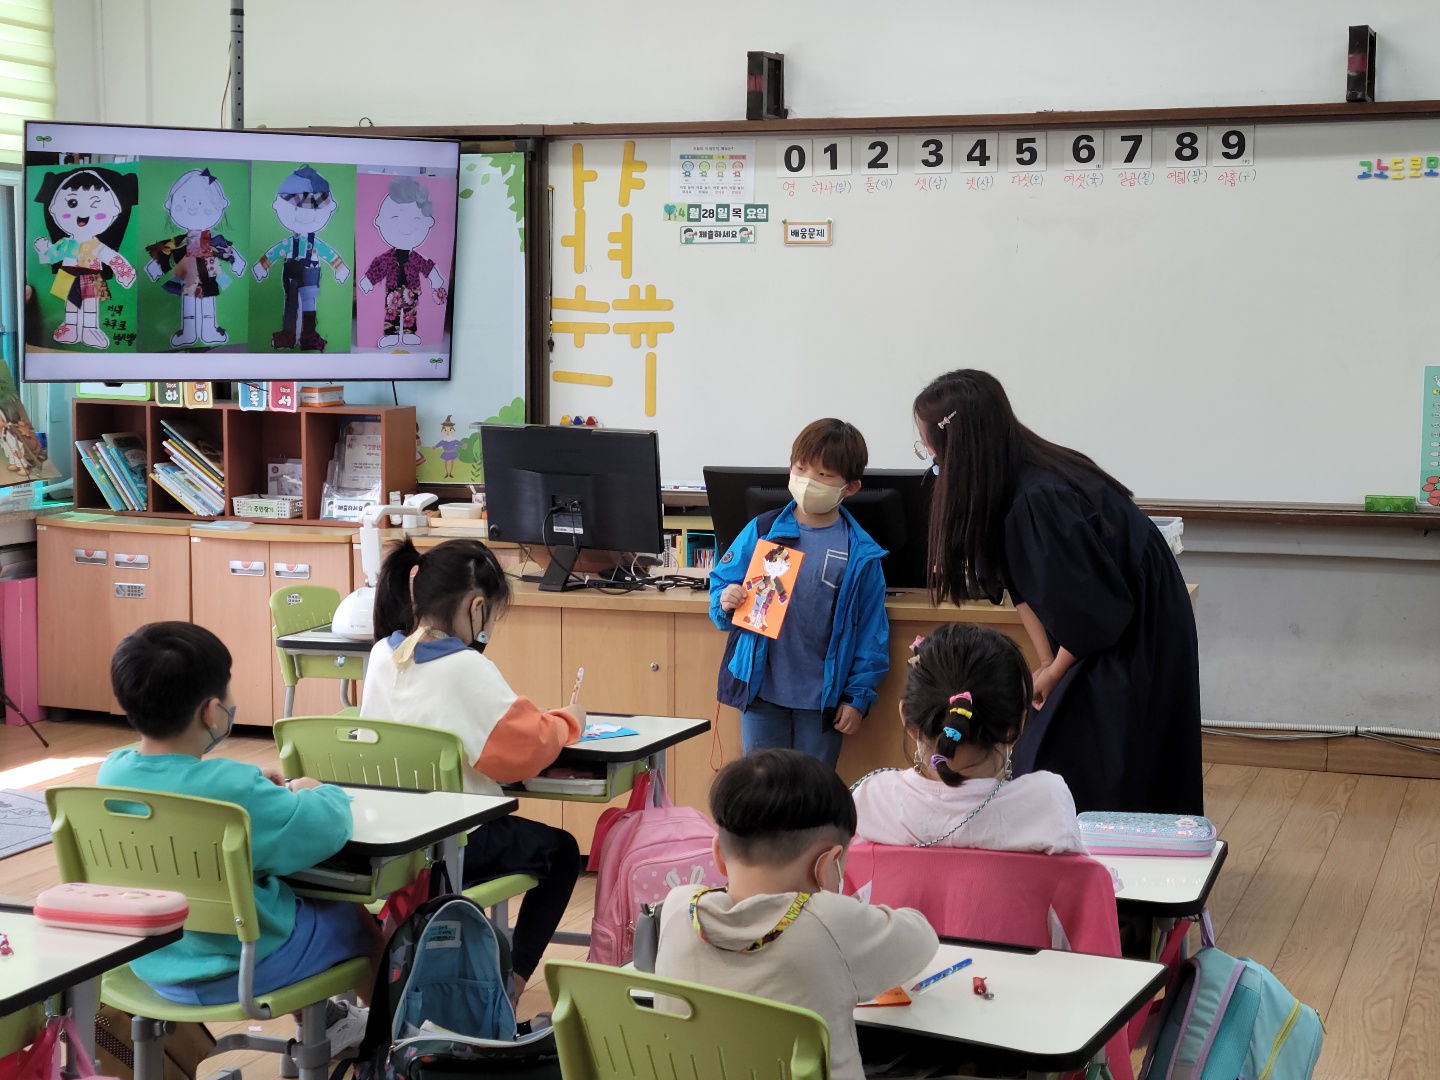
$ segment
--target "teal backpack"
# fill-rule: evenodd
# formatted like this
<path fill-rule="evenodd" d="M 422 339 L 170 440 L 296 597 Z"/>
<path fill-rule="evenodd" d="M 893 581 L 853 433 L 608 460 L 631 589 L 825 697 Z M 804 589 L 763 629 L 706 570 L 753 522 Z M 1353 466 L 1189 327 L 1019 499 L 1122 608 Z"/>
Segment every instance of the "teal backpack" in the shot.
<path fill-rule="evenodd" d="M 1207 933 L 1205 945 L 1195 956 L 1183 961 L 1163 1004 L 1156 1033 L 1140 1074 L 1142 1080 L 1310 1080 L 1322 1049 L 1323 1027 L 1317 1012 L 1291 995 L 1269 970 L 1254 961 L 1232 957 L 1212 946 Z"/>

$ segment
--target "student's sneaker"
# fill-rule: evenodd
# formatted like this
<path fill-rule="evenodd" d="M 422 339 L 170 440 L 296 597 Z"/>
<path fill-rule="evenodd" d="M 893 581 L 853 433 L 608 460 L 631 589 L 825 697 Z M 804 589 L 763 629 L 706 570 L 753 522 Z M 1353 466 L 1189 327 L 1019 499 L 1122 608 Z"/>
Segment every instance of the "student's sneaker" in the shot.
<path fill-rule="evenodd" d="M 330 1043 L 332 1058 L 340 1056 L 343 1051 L 358 1046 L 362 1040 L 368 1025 L 369 1009 L 352 1003 L 331 1000 L 326 1003 L 325 1021 L 327 1038 Z"/>

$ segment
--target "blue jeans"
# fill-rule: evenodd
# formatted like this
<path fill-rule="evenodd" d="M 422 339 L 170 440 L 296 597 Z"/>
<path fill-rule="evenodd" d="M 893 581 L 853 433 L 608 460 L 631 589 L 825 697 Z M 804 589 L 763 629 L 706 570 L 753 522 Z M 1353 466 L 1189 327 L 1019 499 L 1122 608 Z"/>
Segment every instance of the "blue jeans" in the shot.
<path fill-rule="evenodd" d="M 833 728 L 824 724 L 820 710 L 792 709 L 774 704 L 757 697 L 741 715 L 742 748 L 744 753 L 771 748 L 793 748 L 822 760 L 833 768 L 838 761 L 844 735 Z"/>

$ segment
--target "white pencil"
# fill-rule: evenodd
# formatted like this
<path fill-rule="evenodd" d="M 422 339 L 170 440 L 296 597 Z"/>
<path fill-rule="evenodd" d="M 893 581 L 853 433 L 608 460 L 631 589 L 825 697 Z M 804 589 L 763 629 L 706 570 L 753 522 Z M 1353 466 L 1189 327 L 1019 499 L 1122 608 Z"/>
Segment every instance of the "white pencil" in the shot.
<path fill-rule="evenodd" d="M 578 704 L 579 695 L 585 672 L 584 666 L 577 668 L 577 673 L 570 701 L 571 706 Z"/>

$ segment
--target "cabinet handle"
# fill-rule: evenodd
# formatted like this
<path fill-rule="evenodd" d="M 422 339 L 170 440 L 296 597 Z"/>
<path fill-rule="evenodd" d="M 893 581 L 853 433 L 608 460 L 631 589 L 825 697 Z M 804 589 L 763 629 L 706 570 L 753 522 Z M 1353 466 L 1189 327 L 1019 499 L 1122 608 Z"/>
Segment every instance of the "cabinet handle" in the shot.
<path fill-rule="evenodd" d="M 118 568 L 124 568 L 134 570 L 148 570 L 150 566 L 150 558 L 148 554 L 126 554 L 117 552 L 114 556 L 114 565 Z"/>
<path fill-rule="evenodd" d="M 229 573 L 233 576 L 249 576 L 264 577 L 266 573 L 266 564 L 262 561 L 229 560 Z"/>
<path fill-rule="evenodd" d="M 79 549 L 73 549 L 73 558 L 75 563 L 87 565 L 105 565 L 107 561 L 107 551 L 103 550 Z"/>
<path fill-rule="evenodd" d="M 660 669 L 660 664 L 653 662 L 649 665 L 651 672 L 658 672 Z"/>
<path fill-rule="evenodd" d="M 310 564 L 304 563 L 292 564 L 277 562 L 273 564 L 273 576 L 277 578 L 309 580 L 310 575 Z"/>

